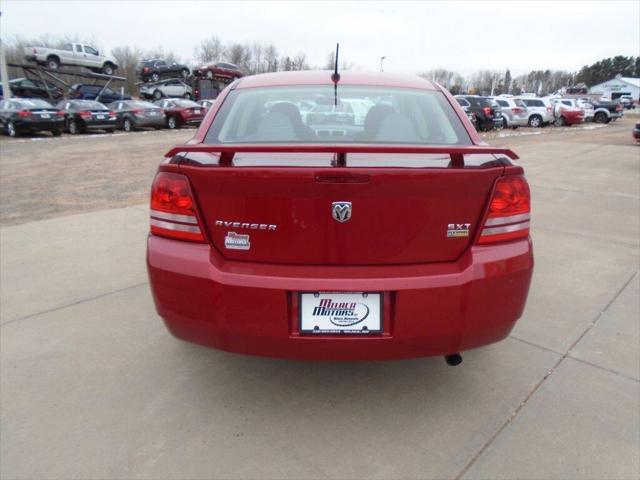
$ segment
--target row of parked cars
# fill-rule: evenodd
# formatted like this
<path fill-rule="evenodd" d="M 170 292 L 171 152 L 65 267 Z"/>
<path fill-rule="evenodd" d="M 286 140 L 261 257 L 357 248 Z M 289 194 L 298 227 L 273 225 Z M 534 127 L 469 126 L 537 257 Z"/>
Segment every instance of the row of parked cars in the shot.
<path fill-rule="evenodd" d="M 207 100 L 199 103 L 185 99 L 163 99 L 154 103 L 142 100 L 118 100 L 107 105 L 93 100 L 64 99 L 54 106 L 42 98 L 14 98 L 0 101 L 0 130 L 11 137 L 45 131 L 51 132 L 55 136 L 60 136 L 63 131 L 73 134 L 77 134 L 100 130 L 112 133 L 117 129 L 132 131 L 139 128 L 174 129 L 184 125 L 199 125 L 211 103 Z"/>
<path fill-rule="evenodd" d="M 465 111 L 478 130 L 487 131 L 496 128 L 517 128 L 523 126 L 537 128 L 552 124 L 560 126 L 568 126 L 588 121 L 593 121 L 599 123 L 607 123 L 618 118 L 623 115 L 623 105 L 619 102 L 602 100 L 596 101 L 589 97 L 578 98 L 556 97 L 517 97 L 510 95 L 491 96 L 457 95 L 456 100 Z"/>

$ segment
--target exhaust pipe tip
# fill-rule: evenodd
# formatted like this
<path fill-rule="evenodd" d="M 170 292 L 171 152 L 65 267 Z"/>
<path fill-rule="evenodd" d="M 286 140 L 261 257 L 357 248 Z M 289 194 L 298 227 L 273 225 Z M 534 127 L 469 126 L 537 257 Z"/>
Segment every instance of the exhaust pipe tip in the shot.
<path fill-rule="evenodd" d="M 447 365 L 452 366 L 456 366 L 462 363 L 462 357 L 459 353 L 455 353 L 453 354 L 445 355 L 444 357 L 447 364 Z"/>

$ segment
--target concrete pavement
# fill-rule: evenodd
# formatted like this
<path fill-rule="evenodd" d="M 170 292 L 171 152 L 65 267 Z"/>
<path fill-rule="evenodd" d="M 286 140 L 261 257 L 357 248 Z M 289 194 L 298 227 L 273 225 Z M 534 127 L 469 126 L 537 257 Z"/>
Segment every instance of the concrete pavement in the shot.
<path fill-rule="evenodd" d="M 144 243 L 148 218 L 144 205 L 44 220 L 0 229 L 1 304 L 0 351 L 0 477 L 5 478 L 524 478 L 638 478 L 640 471 L 640 354 L 639 315 L 640 149 L 628 142 L 629 132 L 617 124 L 598 131 L 501 140 L 519 152 L 533 189 L 536 269 L 527 310 L 510 338 L 498 344 L 466 353 L 462 366 L 448 368 L 440 358 L 374 363 L 295 362 L 238 356 L 187 344 L 171 338 L 154 312 L 144 269 Z"/>

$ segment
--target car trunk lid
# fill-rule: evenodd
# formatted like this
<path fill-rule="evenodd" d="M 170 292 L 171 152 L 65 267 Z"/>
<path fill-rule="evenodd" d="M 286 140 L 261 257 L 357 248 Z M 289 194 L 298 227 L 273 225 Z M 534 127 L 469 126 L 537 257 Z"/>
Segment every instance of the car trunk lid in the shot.
<path fill-rule="evenodd" d="M 482 213 L 495 181 L 503 172 L 503 165 L 492 153 L 476 155 L 477 164 L 466 168 L 452 168 L 453 163 L 462 162 L 462 156 L 436 153 L 417 155 L 419 162 L 402 154 L 375 154 L 363 152 L 351 154 L 342 167 L 311 165 L 309 156 L 296 155 L 296 159 L 303 167 L 292 164 L 283 167 L 287 154 L 275 152 L 268 154 L 277 167 L 259 162 L 249 166 L 246 160 L 250 155 L 236 155 L 232 164 L 225 165 L 224 151 L 209 157 L 215 161 L 202 163 L 202 153 L 181 158 L 180 169 L 189 179 L 212 245 L 227 259 L 286 264 L 339 264 L 343 265 L 404 264 L 452 261 L 459 257 L 469 245 L 481 221 Z M 427 168 L 376 167 L 376 162 L 388 165 L 422 162 Z"/>

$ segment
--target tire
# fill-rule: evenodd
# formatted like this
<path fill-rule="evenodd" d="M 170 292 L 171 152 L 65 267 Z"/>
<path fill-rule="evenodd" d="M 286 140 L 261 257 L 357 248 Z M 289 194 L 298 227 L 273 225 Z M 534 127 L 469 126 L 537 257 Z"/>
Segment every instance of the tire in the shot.
<path fill-rule="evenodd" d="M 160 76 L 158 72 L 153 72 L 151 76 L 151 81 L 156 82 L 160 80 Z"/>
<path fill-rule="evenodd" d="M 178 127 L 176 118 L 174 117 L 176 116 L 169 116 L 167 119 L 167 127 L 170 129 L 175 129 Z"/>
<path fill-rule="evenodd" d="M 8 136 L 14 138 L 18 136 L 18 133 L 13 122 L 11 121 L 9 121 L 6 126 L 6 129 Z"/>
<path fill-rule="evenodd" d="M 542 117 L 539 115 L 533 115 L 529 118 L 528 122 L 528 126 L 532 128 L 540 128 L 543 124 Z"/>
<path fill-rule="evenodd" d="M 108 62 L 104 64 L 102 68 L 102 73 L 106 75 L 113 75 L 115 71 L 115 67 L 112 63 L 108 63 Z"/>
<path fill-rule="evenodd" d="M 62 133 L 62 131 L 60 130 L 53 130 L 52 133 L 53 136 L 56 137 L 60 137 Z"/>
<path fill-rule="evenodd" d="M 156 89 L 153 94 L 153 98 L 156 100 L 160 100 L 163 96 L 161 91 L 157 89 Z"/>
<path fill-rule="evenodd" d="M 46 67 L 52 70 L 58 70 L 60 66 L 60 61 L 57 57 L 53 56 L 49 56 L 51 57 L 48 57 L 45 63 Z"/>
<path fill-rule="evenodd" d="M 186 92 L 183 96 L 184 99 L 189 99 L 189 101 L 192 97 L 191 94 L 187 92 L 187 94 Z"/>
<path fill-rule="evenodd" d="M 602 112 L 597 112 L 594 116 L 594 122 L 597 123 L 608 123 L 609 118 L 607 117 L 606 113 Z"/>
<path fill-rule="evenodd" d="M 129 118 L 125 118 L 123 122 L 123 130 L 127 132 L 130 132 L 134 130 L 134 127 L 130 119 Z"/>
<path fill-rule="evenodd" d="M 189 75 L 189 70 L 185 69 L 182 69 L 180 72 L 181 76 L 186 79 Z"/>
<path fill-rule="evenodd" d="M 70 134 L 75 135 L 81 132 L 75 120 L 69 120 L 68 125 L 68 127 L 67 127 Z"/>
<path fill-rule="evenodd" d="M 509 128 L 508 122 L 506 118 L 507 117 L 502 117 L 502 128 L 506 129 Z"/>

